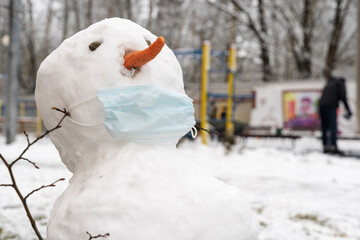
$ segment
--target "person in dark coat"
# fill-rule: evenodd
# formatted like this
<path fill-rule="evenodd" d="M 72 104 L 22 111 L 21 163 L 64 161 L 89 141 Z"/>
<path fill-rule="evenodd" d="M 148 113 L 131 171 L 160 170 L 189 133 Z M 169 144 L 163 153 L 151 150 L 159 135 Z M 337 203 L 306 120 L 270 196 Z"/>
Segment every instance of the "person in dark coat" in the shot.
<path fill-rule="evenodd" d="M 321 122 L 322 132 L 322 140 L 324 153 L 343 154 L 339 150 L 337 146 L 337 116 L 336 111 L 339 105 L 339 102 L 342 101 L 344 105 L 347 112 L 344 117 L 348 119 L 353 115 L 349 107 L 347 100 L 345 84 L 345 79 L 331 76 L 328 81 L 322 92 L 321 97 L 319 101 L 319 113 Z"/>

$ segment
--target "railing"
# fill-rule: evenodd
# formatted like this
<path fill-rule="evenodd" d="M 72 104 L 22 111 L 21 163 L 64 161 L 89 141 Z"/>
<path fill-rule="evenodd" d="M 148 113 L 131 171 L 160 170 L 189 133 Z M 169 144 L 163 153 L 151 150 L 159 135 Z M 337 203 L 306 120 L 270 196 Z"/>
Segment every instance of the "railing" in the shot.
<path fill-rule="evenodd" d="M 32 99 L 18 99 L 18 115 L 17 119 L 18 127 L 19 132 L 23 132 L 25 130 L 28 132 L 35 132 L 37 136 L 41 135 L 43 129 L 43 125 L 42 120 L 38 111 L 36 107 L 36 102 Z M 5 119 L 6 106 L 3 103 L 1 99 L 0 101 L 0 126 L 4 127 L 3 126 Z"/>

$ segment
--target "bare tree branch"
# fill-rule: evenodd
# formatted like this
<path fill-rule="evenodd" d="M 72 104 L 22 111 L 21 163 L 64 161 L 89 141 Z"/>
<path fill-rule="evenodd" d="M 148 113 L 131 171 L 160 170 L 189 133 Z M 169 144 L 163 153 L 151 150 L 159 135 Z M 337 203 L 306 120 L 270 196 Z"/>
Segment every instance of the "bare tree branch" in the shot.
<path fill-rule="evenodd" d="M 12 184 L 0 184 L 0 187 L 13 187 L 19 198 L 22 204 L 34 231 L 39 240 L 43 240 L 43 239 L 38 229 L 35 221 L 31 213 L 27 203 L 27 199 L 34 193 L 42 189 L 50 187 L 54 187 L 57 182 L 66 180 L 62 178 L 48 185 L 44 185 L 32 191 L 24 197 L 18 188 L 16 180 L 12 168 L 18 161 L 23 160 L 28 162 L 33 165 L 37 168 L 40 168 L 36 164 L 28 159 L 22 156 L 28 151 L 28 149 L 38 141 L 53 131 L 61 127 L 61 123 L 66 117 L 70 115 L 68 111 L 64 108 L 63 110 L 54 107 L 53 110 L 59 111 L 59 112 L 63 113 L 63 116 L 55 127 L 47 131 L 42 135 L 37 138 L 31 142 L 27 133 L 24 130 L 24 134 L 27 140 L 27 146 L 17 158 L 10 163 L 9 164 L 1 153 L 0 158 L 8 170 L 11 180 Z"/>
<path fill-rule="evenodd" d="M 249 27 L 253 32 L 259 40 L 264 41 L 263 37 L 260 33 L 260 31 L 256 26 L 255 22 L 251 16 L 248 11 L 247 11 L 235 0 L 231 0 L 231 1 L 233 4 L 238 10 L 246 15 L 248 21 L 248 25 Z"/>
<path fill-rule="evenodd" d="M 301 78 L 310 78 L 312 75 L 312 52 L 314 28 L 315 28 L 317 19 L 315 16 L 318 0 L 302 0 L 303 7 L 301 12 L 298 12 L 295 7 L 295 1 L 291 1 L 287 0 L 285 6 L 281 6 L 274 0 L 272 4 L 275 11 L 279 13 L 279 15 L 282 19 L 282 21 L 279 21 L 287 31 L 287 35 L 288 41 L 290 45 L 291 51 L 296 64 L 297 70 Z M 300 29 L 302 32 L 296 32 L 296 29 Z M 290 11 L 290 15 L 288 14 Z M 295 21 L 295 25 L 293 24 Z"/>
<path fill-rule="evenodd" d="M 97 238 L 105 238 L 109 236 L 111 235 L 109 233 L 96 235 L 97 236 L 93 236 L 88 232 L 85 233 L 89 236 L 89 240 Z"/>
<path fill-rule="evenodd" d="M 10 165 L 8 163 L 2 155 L 0 152 L 0 158 L 6 166 L 7 167 Z"/>
<path fill-rule="evenodd" d="M 334 15 L 334 19 L 333 23 L 332 30 L 329 41 L 327 53 L 325 61 L 325 68 L 324 70 L 326 80 L 330 77 L 332 72 L 336 65 L 336 58 L 338 51 L 339 47 L 339 43 L 341 39 L 344 24 L 346 16 L 347 16 L 351 0 L 336 0 L 336 6 Z M 343 8 L 343 2 L 345 6 Z"/>
<path fill-rule="evenodd" d="M 30 142 L 29 137 L 25 130 L 23 132 L 26 137 L 28 145 L 30 145 Z"/>
<path fill-rule="evenodd" d="M 0 184 L 0 187 L 13 187 L 13 185 L 11 184 Z"/>
<path fill-rule="evenodd" d="M 26 158 L 22 157 L 20 158 L 19 158 L 12 162 L 11 165 L 13 165 L 17 162 L 21 160 L 27 161 L 28 162 L 34 166 L 35 168 L 39 169 L 39 168 L 36 164 L 36 163 Z"/>
<path fill-rule="evenodd" d="M 348 47 L 351 47 L 351 43 L 354 39 L 355 38 L 357 33 L 357 29 L 354 29 L 353 31 L 346 40 L 343 40 L 343 42 L 342 46 L 340 46 L 336 56 L 336 62 L 338 63 L 343 62 L 343 59 L 348 57 L 343 56 L 346 54 L 346 50 L 350 48 Z"/>
<path fill-rule="evenodd" d="M 292 14 L 295 19 L 297 19 L 298 22 L 301 22 L 302 20 L 301 14 L 295 6 L 297 5 L 293 3 L 295 2 L 293 2 L 289 0 L 286 1 L 287 4 L 286 4 L 288 8 Z"/>
<path fill-rule="evenodd" d="M 239 2 L 235 0 L 231 0 L 232 4 L 237 11 L 237 12 L 232 11 L 226 5 L 208 0 L 205 1 L 210 5 L 213 6 L 237 19 L 239 21 L 241 21 L 240 14 L 238 13 L 244 14 L 247 20 L 247 25 L 249 29 L 253 32 L 258 41 L 260 48 L 260 57 L 262 61 L 262 65 L 263 81 L 268 81 L 271 79 L 272 73 L 270 65 L 269 48 L 267 41 L 267 30 L 265 18 L 265 11 L 263 1 L 261 0 L 258 3 L 258 19 L 261 25 L 258 27 L 254 19 L 250 14 Z"/>
<path fill-rule="evenodd" d="M 52 183 L 48 185 L 44 185 L 36 189 L 35 189 L 29 193 L 23 198 L 26 200 L 28 200 L 26 199 L 32 195 L 32 194 L 45 188 L 51 187 L 55 187 L 56 186 L 55 184 L 60 181 L 64 181 L 65 179 L 63 178 L 61 178 Z"/>
<path fill-rule="evenodd" d="M 239 19 L 239 15 L 235 12 L 231 10 L 226 6 L 223 4 L 219 3 L 215 1 L 205 0 L 208 4 L 227 14 L 235 18 Z"/>
<path fill-rule="evenodd" d="M 53 110 L 55 110 L 63 113 L 64 115 L 63 116 L 57 125 L 53 128 L 49 130 L 48 130 L 44 133 L 31 142 L 30 143 L 28 135 L 24 130 L 24 133 L 27 139 L 28 143 L 27 147 L 23 150 L 23 152 L 9 165 L 11 166 L 15 164 L 18 160 L 23 159 L 23 155 L 27 152 L 30 147 L 38 141 L 50 133 L 58 129 L 59 128 L 61 128 L 61 124 L 64 119 L 71 114 L 64 108 L 63 110 L 53 107 Z"/>

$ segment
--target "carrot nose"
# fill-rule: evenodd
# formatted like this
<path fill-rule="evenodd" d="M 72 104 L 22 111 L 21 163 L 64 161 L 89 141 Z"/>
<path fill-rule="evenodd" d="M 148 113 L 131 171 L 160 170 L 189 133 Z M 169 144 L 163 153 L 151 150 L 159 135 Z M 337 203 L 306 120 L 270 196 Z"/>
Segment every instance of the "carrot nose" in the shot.
<path fill-rule="evenodd" d="M 129 70 L 140 67 L 144 65 L 152 60 L 159 54 L 165 43 L 165 40 L 163 36 L 156 38 L 158 39 L 147 48 L 143 50 L 135 51 L 132 52 L 125 55 L 124 57 L 125 63 L 124 61 L 124 66 Z"/>

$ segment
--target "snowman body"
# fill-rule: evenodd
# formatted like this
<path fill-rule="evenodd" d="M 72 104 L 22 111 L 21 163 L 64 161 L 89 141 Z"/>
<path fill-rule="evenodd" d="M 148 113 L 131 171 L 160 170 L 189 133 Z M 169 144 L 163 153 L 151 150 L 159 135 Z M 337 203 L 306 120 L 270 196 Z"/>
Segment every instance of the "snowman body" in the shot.
<path fill-rule="evenodd" d="M 169 91 L 185 95 L 183 85 L 181 69 L 172 51 L 166 45 L 154 60 L 136 70 L 129 70 L 124 67 L 124 56 L 127 52 L 146 48 L 149 42 L 155 41 L 156 37 L 147 30 L 128 20 L 115 18 L 101 21 L 67 39 L 42 63 L 38 72 L 36 92 L 36 102 L 47 129 L 55 126 L 62 114 L 51 110 L 52 106 L 68 108 L 71 115 L 65 119 L 60 129 L 51 133 L 50 137 L 58 150 L 63 162 L 73 174 L 68 187 L 62 195 L 57 199 L 48 222 L 47 240 L 87 239 L 86 231 L 94 235 L 110 233 L 109 239 L 143 240 L 147 239 L 166 240 L 251 240 L 257 237 L 257 225 L 248 206 L 242 201 L 242 197 L 237 188 L 222 183 L 189 159 L 182 156 L 175 147 L 179 136 L 175 139 L 145 141 L 118 139 L 111 136 L 104 125 L 105 117 L 104 107 L 96 96 L 99 89 L 109 89 L 121 87 L 148 85 L 158 86 Z M 101 44 L 92 52 L 88 46 L 95 41 Z"/>

